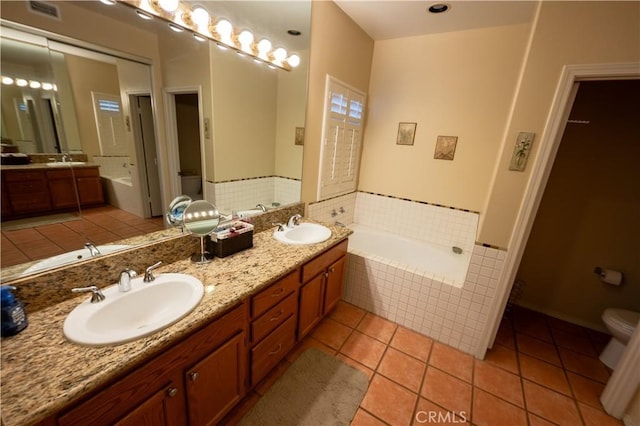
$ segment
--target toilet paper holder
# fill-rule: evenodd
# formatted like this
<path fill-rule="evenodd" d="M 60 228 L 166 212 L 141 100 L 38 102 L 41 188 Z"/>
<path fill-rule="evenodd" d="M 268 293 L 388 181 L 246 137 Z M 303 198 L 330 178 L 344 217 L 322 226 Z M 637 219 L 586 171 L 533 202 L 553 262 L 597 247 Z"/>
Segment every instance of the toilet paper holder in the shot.
<path fill-rule="evenodd" d="M 603 282 L 608 284 L 615 285 L 621 285 L 623 278 L 623 274 L 618 271 L 607 269 L 599 267 L 595 267 L 593 272 L 598 275 Z"/>

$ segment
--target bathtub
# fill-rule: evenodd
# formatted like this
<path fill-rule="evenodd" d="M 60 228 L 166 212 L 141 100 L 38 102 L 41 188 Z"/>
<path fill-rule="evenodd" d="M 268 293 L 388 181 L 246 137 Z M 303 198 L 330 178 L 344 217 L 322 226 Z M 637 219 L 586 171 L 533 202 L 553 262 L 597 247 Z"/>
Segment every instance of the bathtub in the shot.
<path fill-rule="evenodd" d="M 131 176 L 118 177 L 106 176 L 101 176 L 105 193 L 106 202 L 115 207 L 137 214 L 137 211 L 131 211 L 132 206 L 135 206 L 140 203 L 136 200 L 137 195 L 133 186 Z"/>
<path fill-rule="evenodd" d="M 364 258 L 392 267 L 398 270 L 400 275 L 407 273 L 438 280 L 443 283 L 459 288 L 463 286 L 472 254 L 470 250 L 464 251 L 460 254 L 456 254 L 451 246 L 415 240 L 396 235 L 360 224 L 355 223 L 348 226 L 355 232 L 350 236 L 348 250 L 350 254 Z M 387 271 L 384 275 L 396 275 Z"/>

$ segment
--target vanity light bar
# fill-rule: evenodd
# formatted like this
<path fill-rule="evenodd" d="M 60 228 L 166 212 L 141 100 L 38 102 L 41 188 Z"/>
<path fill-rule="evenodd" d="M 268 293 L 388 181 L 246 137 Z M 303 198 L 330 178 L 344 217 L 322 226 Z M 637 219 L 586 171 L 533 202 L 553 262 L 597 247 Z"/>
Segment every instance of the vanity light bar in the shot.
<path fill-rule="evenodd" d="M 16 85 L 20 87 L 29 87 L 33 89 L 41 89 L 47 91 L 53 90 L 57 92 L 57 88 L 54 84 L 47 82 L 42 82 L 35 80 L 16 77 L 4 76 L 4 75 L 0 77 L 0 82 L 5 85 Z"/>
<path fill-rule="evenodd" d="M 172 31 L 180 32 L 185 31 L 191 33 L 197 41 L 213 40 L 221 49 L 229 48 L 235 50 L 238 54 L 251 56 L 256 62 L 265 64 L 271 68 L 277 68 L 288 71 L 300 64 L 300 57 L 295 54 L 289 55 L 283 47 L 272 48 L 271 42 L 263 38 L 258 40 L 249 30 L 237 31 L 229 21 L 223 18 L 215 19 L 210 16 L 208 11 L 201 6 L 191 7 L 180 0 L 117 0 L 116 3 L 120 3 L 133 8 L 139 16 L 149 19 L 155 17 L 167 22 Z"/>

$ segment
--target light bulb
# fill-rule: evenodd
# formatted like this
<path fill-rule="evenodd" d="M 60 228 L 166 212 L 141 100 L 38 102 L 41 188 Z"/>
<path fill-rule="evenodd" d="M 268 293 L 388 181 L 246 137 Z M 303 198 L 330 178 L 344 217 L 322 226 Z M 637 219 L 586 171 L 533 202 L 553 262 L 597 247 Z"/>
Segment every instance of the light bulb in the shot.
<path fill-rule="evenodd" d="M 20 87 L 24 87 L 28 85 L 28 84 L 27 80 L 18 78 L 17 80 L 16 78 L 16 85 Z"/>
<path fill-rule="evenodd" d="M 224 43 L 229 45 L 233 45 L 233 42 L 231 38 L 231 35 L 233 31 L 233 26 L 228 20 L 222 19 L 216 24 L 215 28 L 216 32 L 220 35 L 220 40 Z"/>
<path fill-rule="evenodd" d="M 13 79 L 10 77 L 2 77 L 2 84 L 9 85 L 15 84 L 14 83 L 14 79 Z"/>
<path fill-rule="evenodd" d="M 294 54 L 292 54 L 287 60 L 287 62 L 290 66 L 295 68 L 296 67 L 300 64 L 300 58 L 298 55 Z"/>
<path fill-rule="evenodd" d="M 254 36 L 253 35 L 250 31 L 245 30 L 240 33 L 238 37 L 238 41 L 240 42 L 241 48 L 242 50 L 246 52 L 251 53 L 251 44 L 252 44 L 254 40 Z"/>
<path fill-rule="evenodd" d="M 287 53 L 285 49 L 283 48 L 277 48 L 273 53 L 275 60 L 276 61 L 280 63 L 287 57 Z"/>
<path fill-rule="evenodd" d="M 191 13 L 191 20 L 195 23 L 199 30 L 205 30 L 208 28 L 210 17 L 209 13 L 205 9 L 201 7 L 196 7 Z"/>
<path fill-rule="evenodd" d="M 33 81 L 33 80 L 29 82 L 29 86 L 34 89 L 37 89 L 41 87 L 41 83 L 37 81 Z"/>
<path fill-rule="evenodd" d="M 180 2 L 179 0 L 157 0 L 159 7 L 163 10 L 169 13 L 173 13 L 174 12 L 178 9 Z"/>
<path fill-rule="evenodd" d="M 45 82 L 43 83 L 42 84 L 42 89 L 48 91 L 53 89 L 53 84 Z"/>
<path fill-rule="evenodd" d="M 259 59 L 260 58 L 264 60 L 268 60 L 268 54 L 269 52 L 272 48 L 272 43 L 267 39 L 264 39 L 260 40 L 257 46 Z"/>

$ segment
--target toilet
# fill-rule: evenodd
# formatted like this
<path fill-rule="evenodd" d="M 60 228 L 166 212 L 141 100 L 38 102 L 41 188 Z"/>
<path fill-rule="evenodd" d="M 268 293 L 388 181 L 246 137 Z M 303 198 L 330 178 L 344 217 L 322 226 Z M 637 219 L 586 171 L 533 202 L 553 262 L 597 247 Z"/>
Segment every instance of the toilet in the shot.
<path fill-rule="evenodd" d="M 182 193 L 188 196 L 194 200 L 199 200 L 203 199 L 202 194 L 202 181 L 201 176 L 197 175 L 191 176 L 181 176 Z"/>
<path fill-rule="evenodd" d="M 640 312 L 636 312 L 624 309 L 620 309 L 608 308 L 603 312 L 602 319 L 612 336 L 610 341 L 600 355 L 599 359 L 607 366 L 614 370 L 635 328 L 640 320 Z"/>

